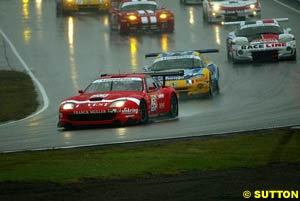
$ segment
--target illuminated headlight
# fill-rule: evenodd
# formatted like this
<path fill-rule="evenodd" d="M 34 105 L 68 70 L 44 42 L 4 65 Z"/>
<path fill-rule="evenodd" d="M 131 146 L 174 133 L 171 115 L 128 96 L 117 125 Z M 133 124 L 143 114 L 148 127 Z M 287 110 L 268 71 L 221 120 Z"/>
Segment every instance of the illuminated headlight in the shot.
<path fill-rule="evenodd" d="M 216 12 L 220 10 L 220 5 L 213 5 L 212 9 L 213 7 L 213 11 L 215 11 Z"/>
<path fill-rule="evenodd" d="M 162 19 L 167 19 L 168 15 L 165 13 L 161 14 L 160 14 L 159 18 Z"/>
<path fill-rule="evenodd" d="M 75 3 L 75 1 L 73 0 L 66 0 L 68 4 L 69 3 Z"/>
<path fill-rule="evenodd" d="M 75 104 L 73 103 L 65 103 L 64 105 L 63 103 L 62 109 L 65 110 L 70 110 L 74 109 Z"/>
<path fill-rule="evenodd" d="M 130 21 L 133 21 L 137 19 L 137 16 L 133 15 L 129 15 L 128 18 Z"/>
<path fill-rule="evenodd" d="M 123 107 L 126 102 L 126 100 L 119 100 L 114 102 L 109 106 L 112 107 Z"/>
<path fill-rule="evenodd" d="M 251 8 L 249 9 L 254 9 L 256 7 L 255 4 L 251 4 L 249 7 Z"/>

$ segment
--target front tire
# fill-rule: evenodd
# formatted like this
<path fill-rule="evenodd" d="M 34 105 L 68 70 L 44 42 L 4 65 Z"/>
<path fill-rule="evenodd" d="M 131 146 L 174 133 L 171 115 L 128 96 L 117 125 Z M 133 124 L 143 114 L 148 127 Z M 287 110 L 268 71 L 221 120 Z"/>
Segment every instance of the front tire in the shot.
<path fill-rule="evenodd" d="M 209 92 L 207 94 L 208 99 L 209 98 L 213 98 L 214 92 L 214 87 L 211 80 L 210 79 Z"/>
<path fill-rule="evenodd" d="M 294 54 L 291 58 L 292 61 L 296 61 L 297 59 L 297 51 L 295 50 Z"/>
<path fill-rule="evenodd" d="M 149 118 L 148 115 L 148 111 L 146 103 L 144 100 L 141 100 L 139 107 L 139 111 L 140 121 L 141 124 L 145 124 L 148 123 Z"/>
<path fill-rule="evenodd" d="M 170 108 L 169 115 L 172 119 L 173 118 L 178 116 L 178 101 L 177 96 L 173 93 L 172 92 L 170 99 Z"/>

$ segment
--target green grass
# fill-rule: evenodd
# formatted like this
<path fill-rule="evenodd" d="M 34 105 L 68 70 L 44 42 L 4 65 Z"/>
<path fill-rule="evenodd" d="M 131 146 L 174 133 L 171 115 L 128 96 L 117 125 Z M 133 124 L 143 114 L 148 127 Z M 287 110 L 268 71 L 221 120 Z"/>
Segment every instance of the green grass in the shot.
<path fill-rule="evenodd" d="M 193 140 L 189 140 L 165 142 L 153 142 L 149 143 L 100 147 L 65 150 L 58 150 L 14 153 L 0 154 L 0 181 L 43 181 L 62 182 L 79 181 L 85 178 L 99 178 L 104 179 L 138 177 L 144 177 L 150 175 L 170 175 L 193 171 L 221 170 L 233 168 L 240 168 L 244 167 L 248 168 L 262 166 L 271 163 L 300 163 L 300 134 L 286 130 L 266 130 L 260 132 L 218 137 L 204 138 Z"/>
<path fill-rule="evenodd" d="M 2 122 L 21 119 L 33 113 L 37 109 L 38 105 L 37 96 L 32 82 L 30 77 L 26 74 L 21 72 L 11 71 L 4 71 L 0 71 L 0 122 Z"/>

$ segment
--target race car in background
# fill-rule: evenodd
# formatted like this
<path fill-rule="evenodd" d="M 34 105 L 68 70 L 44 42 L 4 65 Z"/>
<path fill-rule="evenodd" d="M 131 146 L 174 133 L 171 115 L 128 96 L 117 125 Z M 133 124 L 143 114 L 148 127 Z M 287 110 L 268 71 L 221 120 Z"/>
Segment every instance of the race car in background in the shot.
<path fill-rule="evenodd" d="M 149 31 L 170 32 L 174 32 L 174 22 L 175 20 L 173 12 L 167 9 L 163 6 L 158 5 L 157 1 L 151 0 L 124 0 L 120 2 L 118 7 L 112 7 L 109 12 L 110 16 L 109 18 L 110 22 L 110 26 L 111 30 L 116 30 L 121 33 L 125 33 L 141 31 Z"/>
<path fill-rule="evenodd" d="M 203 0 L 181 0 L 179 1 L 183 4 L 202 4 Z"/>
<path fill-rule="evenodd" d="M 82 12 L 89 11 L 108 11 L 111 7 L 111 1 L 109 0 L 56 0 L 56 10 L 58 15 L 61 14 L 63 14 L 75 12 L 79 12 L 84 11 Z"/>
<path fill-rule="evenodd" d="M 151 57 L 156 57 L 156 58 L 151 66 L 145 66 L 144 70 L 148 72 L 166 72 L 176 70 L 184 70 L 184 75 L 180 76 L 166 76 L 165 79 L 166 86 L 170 86 L 174 87 L 179 94 L 180 97 L 189 97 L 197 95 L 205 95 L 209 97 L 213 97 L 214 91 L 219 91 L 219 67 L 215 64 L 209 59 L 202 54 L 207 53 L 214 53 L 219 51 L 216 49 L 207 49 L 203 50 L 177 51 L 172 52 L 150 53 L 145 55 L 146 58 Z M 162 78 L 156 78 L 160 80 Z"/>
<path fill-rule="evenodd" d="M 226 40 L 227 50 L 228 59 L 235 63 L 243 61 L 251 61 L 270 60 L 274 61 L 286 59 L 296 60 L 297 53 L 296 52 L 296 43 L 295 36 L 291 32 L 291 28 L 282 28 L 279 23 L 280 22 L 288 21 L 288 18 L 280 18 L 276 19 L 269 19 L 254 21 L 224 22 L 224 25 L 237 25 L 240 27 L 234 31 L 230 32 Z"/>
<path fill-rule="evenodd" d="M 76 126 L 85 125 L 118 124 L 117 125 L 141 123 L 143 124 L 148 122 L 149 117 L 161 115 L 165 115 L 171 118 L 174 118 L 178 116 L 178 104 L 177 93 L 174 88 L 165 86 L 158 81 L 153 79 L 152 75 L 159 76 L 164 76 L 168 75 L 175 76 L 179 76 L 183 74 L 182 70 L 176 72 L 144 74 L 127 74 L 103 75 L 97 79 L 94 80 L 84 91 L 80 90 L 79 95 L 67 98 L 60 103 L 59 110 L 59 116 L 58 127 L 61 127 L 69 129 Z"/>
<path fill-rule="evenodd" d="M 203 0 L 203 17 L 207 22 L 212 23 L 228 21 L 246 20 L 253 19 L 260 19 L 261 15 L 261 6 L 259 1 L 257 0 Z"/>

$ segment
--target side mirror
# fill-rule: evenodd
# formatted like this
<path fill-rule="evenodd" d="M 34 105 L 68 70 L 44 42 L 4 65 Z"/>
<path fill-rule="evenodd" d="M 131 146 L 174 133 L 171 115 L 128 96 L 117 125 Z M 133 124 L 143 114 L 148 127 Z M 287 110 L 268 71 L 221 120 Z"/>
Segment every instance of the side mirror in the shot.
<path fill-rule="evenodd" d="M 291 28 L 287 28 L 286 31 L 287 33 L 291 33 L 292 31 L 292 29 Z"/>
<path fill-rule="evenodd" d="M 153 91 L 157 88 L 154 86 L 149 86 L 148 89 L 149 91 Z"/>
<path fill-rule="evenodd" d="M 118 10 L 119 9 L 114 6 L 112 6 L 109 11 L 109 13 L 114 13 L 118 11 Z"/>
<path fill-rule="evenodd" d="M 80 95 L 84 93 L 84 91 L 82 90 L 78 90 L 78 92 Z"/>
<path fill-rule="evenodd" d="M 147 66 L 143 66 L 143 70 L 145 71 L 149 71 L 149 67 Z"/>

